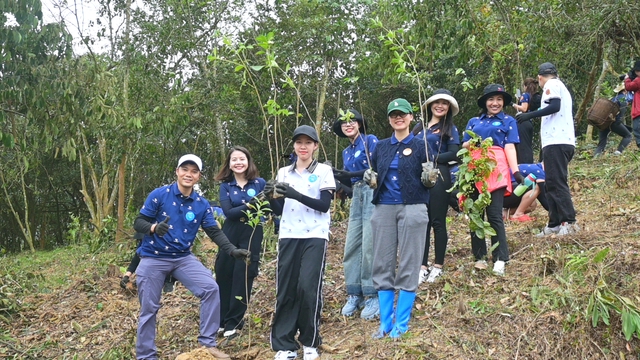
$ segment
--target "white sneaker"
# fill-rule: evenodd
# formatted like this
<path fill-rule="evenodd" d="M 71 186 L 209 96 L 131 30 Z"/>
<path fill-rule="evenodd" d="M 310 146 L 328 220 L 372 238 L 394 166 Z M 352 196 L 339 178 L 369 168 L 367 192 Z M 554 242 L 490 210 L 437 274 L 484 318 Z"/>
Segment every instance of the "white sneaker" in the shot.
<path fill-rule="evenodd" d="M 557 234 L 559 236 L 567 235 L 572 234 L 578 233 L 580 229 L 579 227 L 576 223 L 572 224 L 568 223 L 565 222 L 560 225 L 560 228 Z"/>
<path fill-rule="evenodd" d="M 429 270 L 422 268 L 421 267 L 419 274 L 419 284 L 421 284 L 427 280 L 429 274 Z"/>
<path fill-rule="evenodd" d="M 426 280 L 427 283 L 433 283 L 435 282 L 437 278 L 441 276 L 443 272 L 443 269 L 434 266 L 429 273 L 429 274 Z"/>
<path fill-rule="evenodd" d="M 551 227 L 545 226 L 545 228 L 540 233 L 535 236 L 538 237 L 543 237 L 554 234 L 557 234 L 560 230 L 561 225 L 555 227 L 549 228 Z"/>
<path fill-rule="evenodd" d="M 581 230 L 577 223 L 577 222 L 572 224 L 571 225 L 573 232 L 573 233 L 577 233 Z"/>
<path fill-rule="evenodd" d="M 500 260 L 499 260 L 494 263 L 493 273 L 500 276 L 504 276 L 505 274 L 505 262 Z"/>
<path fill-rule="evenodd" d="M 303 360 L 312 360 L 319 359 L 320 357 L 317 351 L 317 348 L 311 347 L 303 346 L 304 355 Z"/>
<path fill-rule="evenodd" d="M 622 153 L 620 151 L 616 150 L 613 154 L 617 156 L 621 155 Z"/>
<path fill-rule="evenodd" d="M 350 316 L 354 315 L 355 311 L 362 309 L 365 305 L 365 300 L 363 296 L 359 295 L 348 295 L 347 302 L 343 307 L 341 313 L 345 316 Z"/>
<path fill-rule="evenodd" d="M 274 360 L 287 360 L 296 359 L 297 357 L 297 352 L 293 351 L 286 351 L 282 350 L 277 352 L 274 358 Z"/>
<path fill-rule="evenodd" d="M 380 311 L 379 306 L 379 299 L 377 295 L 369 297 L 365 301 L 365 306 L 361 313 L 361 318 L 368 320 L 372 320 L 379 316 Z"/>
<path fill-rule="evenodd" d="M 486 260 L 478 260 L 477 262 L 476 260 L 474 267 L 479 270 L 484 270 L 488 268 L 488 265 Z"/>

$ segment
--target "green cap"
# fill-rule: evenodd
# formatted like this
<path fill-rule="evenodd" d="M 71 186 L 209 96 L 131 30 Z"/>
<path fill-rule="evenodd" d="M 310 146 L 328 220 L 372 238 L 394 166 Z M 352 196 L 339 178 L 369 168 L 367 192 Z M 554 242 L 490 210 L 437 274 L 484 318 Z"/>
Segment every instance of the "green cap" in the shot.
<path fill-rule="evenodd" d="M 397 110 L 407 114 L 412 113 L 413 113 L 412 107 L 408 101 L 402 98 L 398 98 L 390 102 L 387 109 L 387 113 L 388 115 L 392 112 Z"/>

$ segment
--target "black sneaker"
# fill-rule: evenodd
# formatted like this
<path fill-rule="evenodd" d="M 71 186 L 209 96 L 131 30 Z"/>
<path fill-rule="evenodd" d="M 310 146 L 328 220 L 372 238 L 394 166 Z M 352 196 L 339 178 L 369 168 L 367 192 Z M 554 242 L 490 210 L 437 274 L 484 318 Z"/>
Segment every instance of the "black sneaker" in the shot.
<path fill-rule="evenodd" d="M 174 283 L 172 282 L 165 282 L 163 288 L 163 292 L 166 293 L 172 292 L 174 289 Z"/>
<path fill-rule="evenodd" d="M 224 331 L 223 334 L 222 339 L 218 346 L 222 348 L 229 346 L 232 341 L 236 338 L 240 336 L 240 331 L 235 329 L 233 330 Z"/>

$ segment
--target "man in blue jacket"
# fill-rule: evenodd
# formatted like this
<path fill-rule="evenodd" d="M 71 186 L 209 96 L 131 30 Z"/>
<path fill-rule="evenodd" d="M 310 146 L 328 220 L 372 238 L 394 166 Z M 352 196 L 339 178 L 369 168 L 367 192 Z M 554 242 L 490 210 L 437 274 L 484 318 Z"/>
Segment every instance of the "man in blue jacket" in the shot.
<path fill-rule="evenodd" d="M 170 274 L 179 281 L 200 300 L 200 333 L 198 340 L 216 360 L 231 358 L 217 348 L 216 335 L 220 321 L 220 308 L 219 289 L 209 269 L 205 267 L 191 251 L 200 226 L 219 247 L 219 251 L 223 251 L 236 258 L 245 259 L 250 258 L 250 251 L 243 249 L 238 249 L 232 245 L 216 223 L 211 206 L 207 200 L 194 191 L 193 187 L 200 179 L 202 168 L 202 161 L 198 156 L 191 154 L 181 156 L 176 169 L 177 182 L 154 189 L 148 196 L 134 224 L 134 229 L 145 235 L 137 252 L 141 259 L 137 272 L 137 283 L 140 306 L 140 313 L 137 332 L 136 353 L 137 359 L 158 359 L 155 343 L 157 313 L 160 307 L 160 300 L 165 277 Z"/>

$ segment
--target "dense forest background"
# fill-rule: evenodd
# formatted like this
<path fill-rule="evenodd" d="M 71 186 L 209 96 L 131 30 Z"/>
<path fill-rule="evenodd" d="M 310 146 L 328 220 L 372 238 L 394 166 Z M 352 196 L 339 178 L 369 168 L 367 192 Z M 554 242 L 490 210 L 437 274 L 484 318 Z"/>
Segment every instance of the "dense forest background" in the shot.
<path fill-rule="evenodd" d="M 306 1 L 172 0 L 91 0 L 92 8 L 99 9 L 99 20 L 92 23 L 90 32 L 74 38 L 70 31 L 86 3 L 54 0 L 65 17 L 44 25 L 40 0 L 0 0 L 0 241 L 0 252 L 17 252 L 84 243 L 98 249 L 102 244 L 124 241 L 131 232 L 131 223 L 149 190 L 172 181 L 178 156 L 191 151 L 203 157 L 206 172 L 200 186 L 209 199 L 216 200 L 218 188 L 213 179 L 230 145 L 243 145 L 251 151 L 264 178 L 271 178 L 291 151 L 290 134 L 300 123 L 315 126 L 321 134 L 320 159 L 341 167 L 340 151 L 347 143 L 329 130 L 340 110 L 355 107 L 368 119 L 368 131 L 383 139 L 391 134 L 385 116 L 386 104 L 395 97 L 406 97 L 416 108 L 435 88 L 446 87 L 453 92 L 462 108 L 455 120 L 460 129 L 477 111 L 476 100 L 485 85 L 497 81 L 514 94 L 525 77 L 535 77 L 538 64 L 553 61 L 573 95 L 576 127 L 583 144 L 592 140 L 584 115 L 597 96 L 612 96 L 612 88 L 640 55 L 640 3 L 615 0 L 587 1 L 458 1 L 312 0 Z"/>

